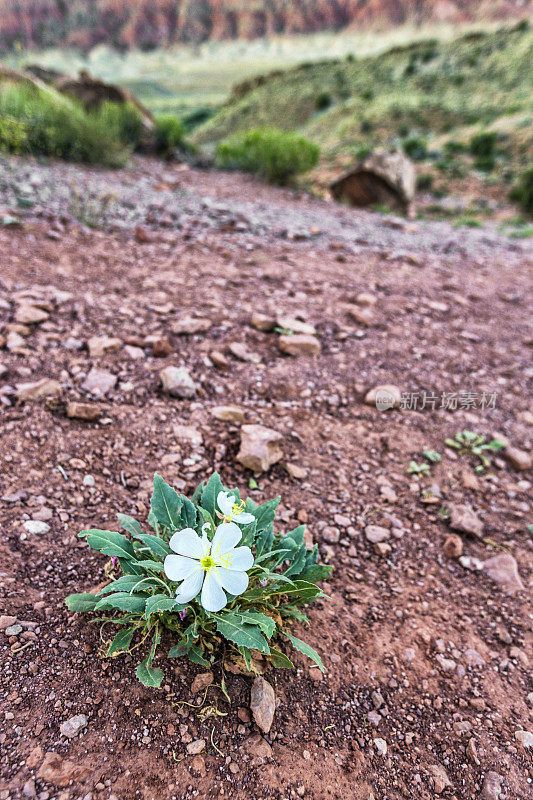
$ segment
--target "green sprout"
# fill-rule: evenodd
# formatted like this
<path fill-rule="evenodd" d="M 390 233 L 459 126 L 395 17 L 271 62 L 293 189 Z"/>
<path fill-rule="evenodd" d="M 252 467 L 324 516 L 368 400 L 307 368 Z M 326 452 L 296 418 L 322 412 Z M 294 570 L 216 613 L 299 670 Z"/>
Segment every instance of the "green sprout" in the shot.
<path fill-rule="evenodd" d="M 481 434 L 474 432 L 465 430 L 456 434 L 453 439 L 447 438 L 444 444 L 462 453 L 470 453 L 477 457 L 481 463 L 475 467 L 476 472 L 481 472 L 490 466 L 490 460 L 486 453 L 488 451 L 496 452 L 505 448 L 505 443 L 495 439 L 487 442 L 486 437 Z"/>

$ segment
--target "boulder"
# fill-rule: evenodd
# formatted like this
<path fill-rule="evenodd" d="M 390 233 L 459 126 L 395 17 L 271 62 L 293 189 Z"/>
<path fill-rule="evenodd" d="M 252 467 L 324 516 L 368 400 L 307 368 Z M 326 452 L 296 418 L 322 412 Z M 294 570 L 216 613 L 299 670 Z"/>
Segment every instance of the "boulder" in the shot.
<path fill-rule="evenodd" d="M 357 165 L 343 174 L 329 186 L 334 199 L 358 207 L 365 207 L 377 204 L 384 204 L 403 212 L 407 212 L 415 194 L 416 171 L 412 161 L 401 152 L 378 149 L 371 153 Z"/>
<path fill-rule="evenodd" d="M 241 429 L 241 442 L 240 449 L 237 455 L 237 461 L 247 468 L 257 473 L 264 472 L 281 459 L 283 454 L 279 444 L 284 437 L 278 432 L 260 425 L 243 425 Z"/>

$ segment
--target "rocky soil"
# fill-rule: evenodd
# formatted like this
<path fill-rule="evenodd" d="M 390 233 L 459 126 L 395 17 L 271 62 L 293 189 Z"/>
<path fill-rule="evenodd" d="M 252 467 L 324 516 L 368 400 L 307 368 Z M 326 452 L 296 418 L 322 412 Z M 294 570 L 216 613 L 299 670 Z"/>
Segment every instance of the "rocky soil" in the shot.
<path fill-rule="evenodd" d="M 532 796 L 533 701 L 530 590 L 533 578 L 531 487 L 533 405 L 531 399 L 531 245 L 499 237 L 491 228 L 456 230 L 444 223 L 419 223 L 338 207 L 241 177 L 137 160 L 130 171 L 108 173 L 4 159 L 0 162 L 0 414 L 1 419 L 0 538 L 0 798 L 114 800 L 229 797 L 241 800 L 256 798 L 524 800 Z M 258 501 L 281 494 L 280 524 L 288 529 L 302 520 L 334 570 L 325 589 L 331 598 L 314 605 L 305 638 L 320 652 L 327 667 L 324 677 L 301 656 L 295 672 L 267 670 L 259 684 L 251 677 L 159 659 L 167 681 L 159 691 L 136 683 L 132 657 L 101 660 L 110 628 L 67 612 L 64 597 L 103 584 L 107 560 L 76 537 L 83 527 L 114 527 L 116 510 L 145 520 L 154 470 L 187 493 L 215 469 Z M 444 441 L 466 428 L 506 443 L 482 473 L 476 457 L 447 447 Z M 443 456 L 424 476 L 406 472 L 411 461 L 424 464 L 427 448 Z M 255 451 L 253 424 L 271 430 L 266 461 Z M 369 390 L 387 383 L 394 408 L 380 412 Z M 220 690 L 223 676 L 232 706 Z"/>

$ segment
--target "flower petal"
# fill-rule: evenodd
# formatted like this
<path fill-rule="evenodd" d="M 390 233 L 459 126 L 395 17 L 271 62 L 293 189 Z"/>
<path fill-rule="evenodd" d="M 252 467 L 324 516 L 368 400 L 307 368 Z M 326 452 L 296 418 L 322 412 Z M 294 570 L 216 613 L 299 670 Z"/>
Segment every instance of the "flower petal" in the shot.
<path fill-rule="evenodd" d="M 198 560 L 179 555 L 172 555 L 166 556 L 164 563 L 164 570 L 167 577 L 173 581 L 181 581 L 185 579 L 200 566 Z"/>
<path fill-rule="evenodd" d="M 233 549 L 243 536 L 236 523 L 230 522 L 220 524 L 215 533 L 211 546 L 211 556 L 216 559 L 226 554 L 229 550 Z"/>
<path fill-rule="evenodd" d="M 207 574 L 203 585 L 201 597 L 201 604 L 208 612 L 215 612 L 220 611 L 226 605 L 227 601 L 226 595 L 222 589 L 217 568 L 211 568 Z"/>
<path fill-rule="evenodd" d="M 194 529 L 190 528 L 185 528 L 187 529 L 174 533 L 169 542 L 170 548 L 175 552 L 181 555 L 193 558 L 200 559 L 208 552 L 208 546 L 205 541 L 200 538 Z"/>
<path fill-rule="evenodd" d="M 252 552 L 248 546 L 242 546 L 231 550 L 224 556 L 223 563 L 221 566 L 227 569 L 239 571 L 245 571 L 251 568 L 254 563 L 254 558 Z"/>
<path fill-rule="evenodd" d="M 241 513 L 233 517 L 234 521 L 240 524 L 248 524 L 254 521 L 255 517 L 251 514 L 247 512 L 241 512 Z"/>
<path fill-rule="evenodd" d="M 220 491 L 217 496 L 217 502 L 218 506 L 225 517 L 231 518 L 233 515 L 233 505 L 235 501 L 235 496 L 231 495 L 227 492 Z"/>
<path fill-rule="evenodd" d="M 249 581 L 248 575 L 244 572 L 231 570 L 223 568 L 219 568 L 219 576 L 220 582 L 223 588 L 232 595 L 236 596 L 241 594 L 246 591 Z"/>
<path fill-rule="evenodd" d="M 180 603 L 187 603 L 196 597 L 201 588 L 205 573 L 203 569 L 198 564 L 198 568 L 185 579 L 181 584 L 176 594 L 176 601 Z"/>

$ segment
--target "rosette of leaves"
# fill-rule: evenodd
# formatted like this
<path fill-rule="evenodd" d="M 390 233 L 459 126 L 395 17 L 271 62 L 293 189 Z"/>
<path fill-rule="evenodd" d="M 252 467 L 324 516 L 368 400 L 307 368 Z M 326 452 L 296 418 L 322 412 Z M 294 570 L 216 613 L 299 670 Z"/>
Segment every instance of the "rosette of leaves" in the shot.
<path fill-rule="evenodd" d="M 92 529 L 80 532 L 90 547 L 111 558 L 114 566 L 122 573 L 97 593 L 72 594 L 65 600 L 69 609 L 74 612 L 104 614 L 96 620 L 116 625 L 119 629 L 107 649 L 106 656 L 140 652 L 145 655 L 136 670 L 137 677 L 145 686 L 159 687 L 163 679 L 163 671 L 154 665 L 163 631 L 168 630 L 173 641 L 167 655 L 172 658 L 188 657 L 193 663 L 207 667 L 220 658 L 243 660 L 248 670 L 252 670 L 254 653 L 258 653 L 276 667 L 289 668 L 294 666 L 280 645 L 288 643 L 311 659 L 323 670 L 321 658 L 314 649 L 291 633 L 288 626 L 294 620 L 309 622 L 302 608 L 325 595 L 316 583 L 330 576 L 331 567 L 318 563 L 318 547 L 308 548 L 304 541 L 304 524 L 283 535 L 274 530 L 275 513 L 280 497 L 259 505 L 247 497 L 244 509 L 254 517 L 253 522 L 243 526 L 241 544 L 250 547 L 254 556 L 254 564 L 248 571 L 249 581 L 248 590 L 236 597 L 229 596 L 227 605 L 218 613 L 207 612 L 196 598 L 184 606 L 175 600 L 176 586 L 164 573 L 164 558 L 171 552 L 168 543 L 174 532 L 193 527 L 198 533 L 208 524 L 211 539 L 221 516 L 216 504 L 219 491 L 230 491 L 223 486 L 218 473 L 214 473 L 207 482 L 200 484 L 191 499 L 179 494 L 156 473 L 148 520 L 153 532 L 146 532 L 133 517 L 118 513 L 118 519 L 123 532 Z M 240 493 L 235 489 L 230 492 L 240 501 Z"/>
<path fill-rule="evenodd" d="M 476 472 L 481 472 L 490 466 L 490 459 L 486 453 L 495 452 L 505 449 L 505 444 L 497 439 L 487 442 L 486 437 L 473 431 L 465 430 L 456 434 L 453 439 L 447 438 L 444 443 L 449 447 L 463 453 L 471 453 L 479 459 L 480 463 L 475 468 Z"/>

